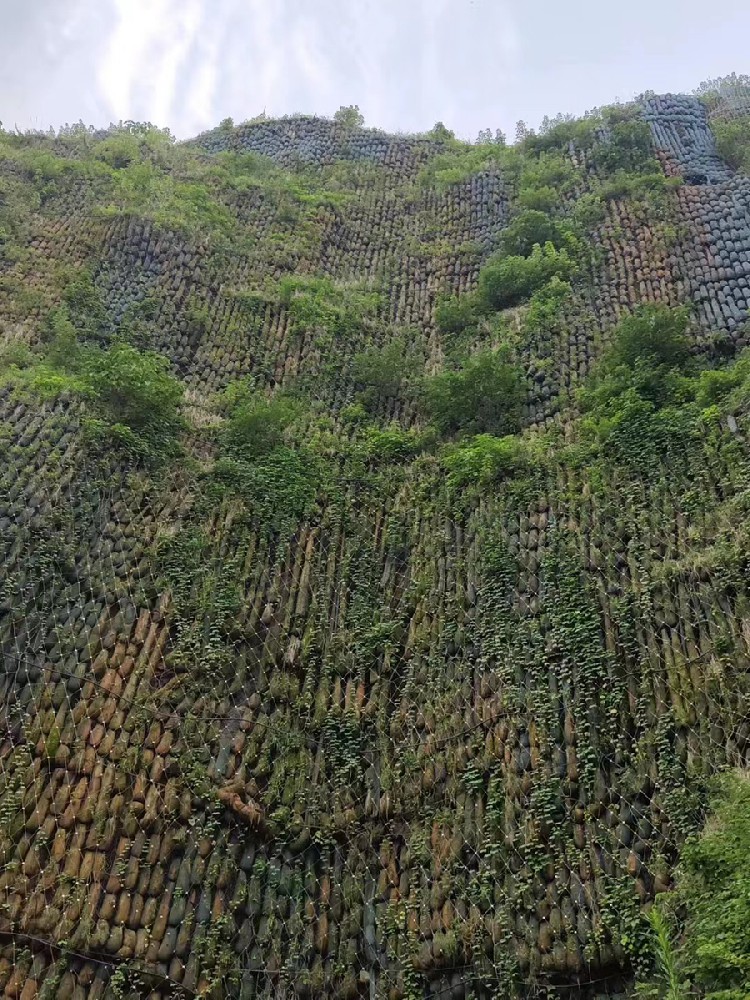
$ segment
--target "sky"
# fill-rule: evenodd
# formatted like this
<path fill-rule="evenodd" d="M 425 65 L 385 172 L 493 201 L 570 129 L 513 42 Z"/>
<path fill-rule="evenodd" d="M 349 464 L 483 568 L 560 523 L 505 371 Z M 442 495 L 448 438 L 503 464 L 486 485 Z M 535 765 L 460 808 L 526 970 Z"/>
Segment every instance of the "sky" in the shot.
<path fill-rule="evenodd" d="M 368 125 L 391 131 L 425 131 L 441 120 L 461 138 L 473 140 L 481 128 L 502 129 L 512 138 L 519 118 L 535 128 L 546 114 L 575 113 L 649 90 L 688 93 L 707 78 L 749 71 L 750 2 L 744 0 L 625 0 L 325 0 L 0 0 L 0 121 L 6 129 L 44 128 L 80 121 L 98 126 L 132 118 L 169 128 L 180 138 L 190 137 L 230 116 L 237 123 L 265 112 L 269 117 L 297 112 L 330 115 L 341 105 L 358 104 Z"/>

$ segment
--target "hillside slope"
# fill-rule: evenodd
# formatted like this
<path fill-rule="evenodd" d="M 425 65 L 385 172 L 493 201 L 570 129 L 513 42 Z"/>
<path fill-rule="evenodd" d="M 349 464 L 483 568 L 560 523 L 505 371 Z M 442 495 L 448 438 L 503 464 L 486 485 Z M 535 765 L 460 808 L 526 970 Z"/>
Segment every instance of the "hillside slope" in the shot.
<path fill-rule="evenodd" d="M 6 997 L 586 997 L 623 995 L 650 960 L 643 906 L 668 887 L 684 838 L 700 825 L 708 775 L 748 763 L 750 663 L 747 320 L 750 303 L 750 180 L 738 164 L 750 103 L 666 95 L 565 123 L 514 148 L 461 145 L 441 130 L 413 139 L 306 118 L 222 126 L 185 145 L 137 124 L 102 134 L 73 129 L 55 137 L 0 133 L 0 648 L 0 986 Z M 688 345 L 679 357 L 625 356 L 629 314 Z"/>

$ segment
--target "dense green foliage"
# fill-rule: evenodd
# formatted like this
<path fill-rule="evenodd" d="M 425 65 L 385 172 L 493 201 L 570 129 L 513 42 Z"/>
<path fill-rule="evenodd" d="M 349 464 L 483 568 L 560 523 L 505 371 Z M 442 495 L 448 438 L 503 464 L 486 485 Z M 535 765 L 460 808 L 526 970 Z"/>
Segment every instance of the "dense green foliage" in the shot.
<path fill-rule="evenodd" d="M 351 373 L 355 384 L 361 388 L 357 397 L 365 408 L 371 409 L 384 401 L 398 397 L 406 388 L 415 371 L 415 360 L 403 338 L 396 338 L 381 347 L 370 347 L 354 355 L 351 365 Z"/>
<path fill-rule="evenodd" d="M 183 394 L 183 386 L 170 373 L 168 359 L 153 352 L 142 353 L 126 343 L 116 343 L 108 350 L 94 348 L 82 351 L 79 370 L 86 386 L 86 394 L 118 424 L 126 426 L 135 436 L 143 439 L 151 450 L 157 451 L 161 444 L 174 436 L 180 425 L 178 410 Z"/>
<path fill-rule="evenodd" d="M 712 818 L 701 836 L 693 839 L 684 849 L 678 879 L 677 897 L 684 911 L 684 973 L 690 982 L 699 987 L 707 1000 L 742 1000 L 750 990 L 750 782 L 746 776 L 728 775 L 719 785 L 712 803 Z"/>
<path fill-rule="evenodd" d="M 264 532 L 286 534 L 313 510 L 318 492 L 321 474 L 320 465 L 308 451 L 281 445 L 250 460 L 222 457 L 217 461 L 211 477 L 224 488 L 239 496 L 249 508 L 254 520 Z"/>
<path fill-rule="evenodd" d="M 228 454 L 236 458 L 253 459 L 266 455 L 282 444 L 285 431 L 295 416 L 295 407 L 291 400 L 280 396 L 270 399 L 258 395 L 247 385 L 232 385 L 225 395 L 228 417 L 223 434 Z"/>
<path fill-rule="evenodd" d="M 107 348 L 82 344 L 77 341 L 74 328 L 61 312 L 53 321 L 55 336 L 43 357 L 22 350 L 6 357 L 3 378 L 19 392 L 30 391 L 45 398 L 55 398 L 64 393 L 72 394 L 86 401 L 89 415 L 86 427 L 93 436 L 118 445 L 134 456 L 151 461 L 175 454 L 177 447 L 177 437 L 182 427 L 180 411 L 184 390 L 182 384 L 171 374 L 168 360 L 155 352 L 141 352 L 128 343 L 116 340 Z"/>
<path fill-rule="evenodd" d="M 317 329 L 325 331 L 333 336 L 347 336 L 359 330 L 367 319 L 374 315 L 380 302 L 380 297 L 377 291 L 353 285 L 337 285 L 329 278 L 294 276 L 284 276 L 279 284 L 280 300 L 288 310 L 297 328 L 301 330 Z"/>
<path fill-rule="evenodd" d="M 460 431 L 469 433 L 502 435 L 518 430 L 523 389 L 523 384 L 518 371 L 505 350 L 479 352 L 468 359 L 460 369 L 444 371 L 426 381 L 424 389 L 424 403 L 427 412 L 439 431 L 447 435 Z"/>
<path fill-rule="evenodd" d="M 650 129 L 646 121 L 639 120 L 615 122 L 608 131 L 604 142 L 596 145 L 593 151 L 593 161 L 597 168 L 604 173 L 612 173 L 621 170 L 631 173 L 642 173 L 653 172 L 654 166 L 658 166 L 653 156 Z"/>
<path fill-rule="evenodd" d="M 549 242 L 557 249 L 563 248 L 566 241 L 566 230 L 546 213 L 532 209 L 524 209 L 515 216 L 500 236 L 500 249 L 502 253 L 512 256 L 527 256 L 531 254 L 535 245 L 543 246 Z"/>
<path fill-rule="evenodd" d="M 333 117 L 335 121 L 349 128 L 358 127 L 362 127 L 365 121 L 364 116 L 361 112 L 358 105 L 353 105 L 349 106 L 341 106 L 335 113 Z"/>
<path fill-rule="evenodd" d="M 710 422 L 744 404 L 750 394 L 750 356 L 745 351 L 728 364 L 716 367 L 691 355 L 687 334 L 689 315 L 686 309 L 652 305 L 640 308 L 623 320 L 614 332 L 611 345 L 587 384 L 577 395 L 583 414 L 581 436 L 615 460 L 636 469 L 655 468 L 671 456 L 684 454 L 691 442 L 697 442 Z"/>
<path fill-rule="evenodd" d="M 3 458 L 21 454 L 36 425 L 55 430 L 36 447 L 40 476 L 2 488 L 4 524 L 57 473 L 52 439 L 75 471 L 80 421 L 100 443 L 61 513 L 38 507 L 15 542 L 21 572 L 0 579 L 0 603 L 14 597 L 8 644 L 37 658 L 42 711 L 29 701 L 10 857 L 47 880 L 50 825 L 27 808 L 48 774 L 86 772 L 92 749 L 110 761 L 96 823 L 104 878 L 116 878 L 130 848 L 153 860 L 154 893 L 126 886 L 128 938 L 98 919 L 99 947 L 156 950 L 142 912 L 169 924 L 159 956 L 180 947 L 180 969 L 199 994 L 230 995 L 248 967 L 253 989 L 343 998 L 369 992 L 362 975 L 368 945 L 377 948 L 369 988 L 405 1000 L 447 990 L 488 997 L 577 990 L 584 979 L 646 973 L 653 954 L 663 980 L 651 995 L 674 1000 L 694 990 L 746 991 L 741 891 L 732 879 L 740 853 L 703 845 L 703 861 L 686 852 L 673 921 L 654 911 L 652 945 L 643 904 L 663 885 L 702 805 L 703 768 L 721 766 L 736 738 L 721 721 L 742 704 L 748 565 L 745 439 L 750 353 L 735 357 L 736 338 L 694 330 L 687 311 L 647 305 L 610 327 L 626 297 L 608 295 L 605 257 L 618 263 L 631 215 L 657 239 L 655 219 L 631 202 L 663 191 L 646 130 L 630 108 L 547 122 L 509 150 L 486 133 L 477 147 L 461 144 L 440 122 L 416 148 L 397 168 L 357 160 L 282 168 L 252 153 L 205 154 L 147 126 L 122 128 L 102 139 L 76 131 L 47 145 L 0 137 L 0 283 L 24 255 L 26 223 L 38 212 L 42 244 L 79 193 L 94 214 L 135 215 L 135 224 L 93 224 L 68 264 L 36 257 L 6 285 L 21 297 L 26 275 L 42 276 L 2 358 L 6 398 L 21 444 L 0 433 Z M 102 539 L 99 580 L 58 533 L 61 517 L 75 526 L 89 505 L 86 539 Z M 382 138 L 354 134 L 362 119 L 354 106 L 321 126 L 347 149 Z M 47 577 L 31 605 L 27 566 L 54 568 L 66 601 L 49 614 Z M 149 644 L 129 682 L 121 658 L 143 631 Z M 184 427 L 182 388 L 151 344 L 170 351 L 186 381 Z M 143 462 L 174 455 L 183 430 L 181 461 L 154 471 Z M 225 121 L 217 137 L 238 146 L 246 133 Z M 723 898 L 712 910 L 707 889 L 716 865 Z M 140 288 L 128 281 L 131 259 L 147 260 Z M 123 792 L 155 769 L 132 806 Z M 55 819 L 68 800 L 43 792 Z M 127 620 L 111 599 L 127 593 Z M 70 718 L 72 688 L 85 703 Z M 176 909 L 158 909 L 162 887 Z M 73 628 L 76 601 L 87 624 Z"/>
<path fill-rule="evenodd" d="M 683 848 L 674 891 L 659 898 L 657 909 L 652 917 L 657 965 L 656 978 L 638 989 L 639 997 L 663 1000 L 679 1000 L 689 995 L 707 1000 L 744 1000 L 750 993 L 750 781 L 744 772 L 725 773 L 715 784 L 709 807 L 710 818 L 702 832 L 691 837 Z"/>
<path fill-rule="evenodd" d="M 689 356 L 686 335 L 688 316 L 685 310 L 672 310 L 663 306 L 645 306 L 623 320 L 615 332 L 609 349 L 587 387 L 578 395 L 586 417 L 583 422 L 584 433 L 604 443 L 624 460 L 645 462 L 649 454 L 655 458 L 669 453 L 670 449 L 677 446 L 694 422 L 683 410 L 688 384 L 685 371 Z"/>
<path fill-rule="evenodd" d="M 503 256 L 490 260 L 480 273 L 478 292 L 479 301 L 485 310 L 497 310 L 516 305 L 524 301 L 555 277 L 565 281 L 571 277 L 575 270 L 575 264 L 567 249 L 557 250 L 551 242 L 542 246 L 536 245 L 529 256 Z"/>
<path fill-rule="evenodd" d="M 500 479 L 517 473 L 525 462 L 525 450 L 521 439 L 517 436 L 508 435 L 500 437 L 490 434 L 482 433 L 447 447 L 440 458 L 448 474 L 448 482 L 451 487 L 460 487 L 471 485 L 485 486 Z"/>
<path fill-rule="evenodd" d="M 750 172 L 750 118 L 741 118 L 735 121 L 717 122 L 712 125 L 716 138 L 717 148 L 720 155 L 735 169 L 741 169 L 746 173 Z"/>

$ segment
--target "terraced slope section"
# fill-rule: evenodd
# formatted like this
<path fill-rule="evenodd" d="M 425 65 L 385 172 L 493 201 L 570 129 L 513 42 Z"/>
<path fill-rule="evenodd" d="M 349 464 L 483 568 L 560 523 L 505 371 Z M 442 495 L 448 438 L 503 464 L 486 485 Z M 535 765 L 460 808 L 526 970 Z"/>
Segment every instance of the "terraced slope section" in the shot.
<path fill-rule="evenodd" d="M 221 127 L 181 146 L 147 126 L 49 136 L 0 134 L 0 649 L 0 987 L 5 997 L 467 998 L 624 996 L 653 960 L 645 907 L 669 885 L 684 839 L 701 824 L 707 776 L 748 762 L 749 612 L 747 320 L 750 303 L 750 181 L 740 165 L 749 103 L 665 95 L 557 126 L 514 147 L 461 145 L 441 130 L 412 139 L 305 117 Z"/>

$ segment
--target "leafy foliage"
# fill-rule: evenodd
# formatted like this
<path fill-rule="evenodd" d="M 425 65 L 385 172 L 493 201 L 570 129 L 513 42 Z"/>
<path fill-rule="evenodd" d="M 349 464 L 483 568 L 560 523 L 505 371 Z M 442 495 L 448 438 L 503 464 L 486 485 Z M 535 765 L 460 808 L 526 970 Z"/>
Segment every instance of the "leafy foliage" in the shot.
<path fill-rule="evenodd" d="M 370 425 L 364 428 L 363 437 L 364 454 L 369 460 L 376 461 L 390 462 L 404 460 L 416 454 L 421 445 L 421 439 L 419 434 L 412 430 L 405 430 L 395 423 L 383 428 Z"/>
<path fill-rule="evenodd" d="M 609 129 L 605 140 L 595 145 L 592 152 L 593 163 L 603 173 L 613 173 L 619 170 L 623 170 L 629 173 L 653 173 L 658 166 L 653 154 L 650 129 L 647 122 L 639 119 L 617 122 Z"/>
<path fill-rule="evenodd" d="M 681 368 L 689 358 L 689 342 L 686 335 L 689 318 L 686 308 L 672 309 L 659 305 L 645 305 L 624 319 L 617 328 L 607 361 L 612 366 L 623 365 L 634 371 L 640 364 L 648 365 L 650 369 Z"/>
<path fill-rule="evenodd" d="M 306 451 L 281 445 L 251 461 L 226 457 L 218 459 L 213 474 L 216 481 L 241 497 L 249 507 L 255 520 L 266 532 L 288 534 L 314 509 L 321 476 L 320 468 L 314 457 Z"/>
<path fill-rule="evenodd" d="M 227 453 L 236 458 L 253 459 L 266 455 L 282 444 L 285 431 L 295 417 L 295 408 L 292 401 L 282 396 L 271 399 L 264 398 L 256 394 L 248 387 L 243 387 L 245 391 L 235 389 L 225 396 L 230 413 L 224 434 Z"/>
<path fill-rule="evenodd" d="M 523 322 L 523 329 L 526 335 L 552 329 L 556 326 L 564 306 L 570 299 L 572 295 L 572 286 L 566 281 L 555 275 L 552 279 L 532 294 Z"/>
<path fill-rule="evenodd" d="M 497 168 L 507 162 L 509 152 L 502 144 L 492 143 L 479 145 L 461 144 L 452 139 L 452 133 L 446 131 L 437 133 L 433 130 L 427 137 L 447 142 L 450 146 L 447 150 L 431 158 L 418 174 L 418 183 L 426 188 L 434 186 L 441 190 L 453 185 L 460 183 L 477 173 Z"/>
<path fill-rule="evenodd" d="M 744 1000 L 750 992 L 750 814 L 750 780 L 745 773 L 731 772 L 715 780 L 709 807 L 710 818 L 701 833 L 689 838 L 683 849 L 674 892 L 661 896 L 652 918 L 657 965 L 656 977 L 648 983 L 641 983 L 638 992 L 639 997 L 672 1000 L 686 996 L 698 996 L 706 1000 Z"/>
<path fill-rule="evenodd" d="M 692 840 L 684 850 L 678 880 L 678 897 L 685 911 L 684 939 L 688 946 L 683 950 L 685 975 L 702 990 L 707 1000 L 738 1000 L 745 997 L 750 988 L 750 782 L 746 776 L 732 775 L 721 781 L 712 803 L 713 818 L 701 836 Z"/>
<path fill-rule="evenodd" d="M 450 486 L 458 488 L 474 484 L 484 486 L 517 472 L 525 464 L 525 452 L 521 439 L 512 435 L 498 437 L 486 433 L 480 434 L 446 447 L 441 457 L 442 464 L 448 473 L 448 481 Z"/>
<path fill-rule="evenodd" d="M 566 248 L 558 250 L 549 242 L 542 246 L 536 245 L 528 257 L 514 255 L 491 259 L 480 273 L 478 290 L 479 300 L 484 308 L 497 310 L 522 303 L 554 277 L 566 281 L 572 276 L 576 268 L 574 261 Z"/>
<path fill-rule="evenodd" d="M 114 442 L 135 456 L 150 460 L 163 458 L 177 452 L 177 436 L 183 425 L 180 410 L 184 387 L 171 373 L 168 359 L 154 352 L 141 352 L 128 343 L 117 341 L 107 348 L 81 345 L 76 339 L 74 329 L 63 313 L 57 313 L 53 321 L 55 336 L 44 358 L 29 354 L 12 362 L 4 377 L 16 386 L 27 389 L 43 398 L 54 398 L 65 392 L 77 395 L 88 402 L 90 415 L 87 425 L 91 436 Z"/>
<path fill-rule="evenodd" d="M 689 358 L 689 343 L 686 336 L 689 315 L 685 309 L 674 310 L 662 305 L 648 305 L 640 308 L 622 321 L 614 333 L 612 343 L 602 362 L 589 390 L 582 394 L 583 407 L 601 410 L 616 406 L 616 400 L 625 396 L 632 390 L 641 399 L 658 408 L 678 400 L 680 385 L 679 372 L 684 368 Z"/>
<path fill-rule="evenodd" d="M 330 278 L 287 276 L 281 279 L 279 287 L 281 301 L 288 309 L 296 325 L 305 329 L 323 329 L 334 335 L 349 335 L 360 329 L 365 320 L 374 316 L 380 303 L 380 297 L 378 292 L 353 285 L 336 285 Z"/>
<path fill-rule="evenodd" d="M 528 256 L 532 251 L 535 245 L 543 246 L 549 242 L 558 249 L 566 243 L 566 230 L 546 213 L 533 209 L 525 209 L 518 214 L 503 232 L 500 239 L 500 249 L 505 255 Z"/>
<path fill-rule="evenodd" d="M 380 402 L 400 396 L 414 372 L 414 360 L 404 339 L 397 338 L 380 347 L 371 347 L 354 355 L 351 365 L 351 372 L 354 382 L 362 388 L 357 397 L 364 407 L 370 409 Z"/>
<path fill-rule="evenodd" d="M 436 306 L 435 318 L 439 330 L 443 333 L 449 335 L 458 335 L 473 327 L 477 320 L 477 303 L 474 297 L 470 295 L 445 297 L 439 300 Z"/>
<path fill-rule="evenodd" d="M 693 419 L 679 407 L 688 397 L 685 369 L 689 358 L 689 348 L 686 334 L 688 315 L 685 309 L 672 310 L 664 306 L 643 306 L 622 321 L 614 333 L 610 348 L 589 384 L 578 396 L 585 414 L 584 432 L 607 443 L 621 458 L 636 462 L 666 455 L 689 431 Z"/>
<path fill-rule="evenodd" d="M 720 155 L 731 167 L 742 170 L 746 173 L 750 171 L 750 117 L 745 117 L 733 121 L 719 122 L 714 123 L 712 127 L 716 138 L 717 148 Z"/>
<path fill-rule="evenodd" d="M 562 195 L 571 191 L 575 183 L 575 170 L 569 158 L 560 152 L 554 150 L 541 153 L 538 157 L 521 159 L 518 167 L 519 173 L 518 203 L 523 209 L 546 212 L 550 212 L 558 206 Z"/>
<path fill-rule="evenodd" d="M 333 117 L 336 122 L 350 128 L 363 127 L 365 122 L 364 115 L 361 113 L 358 105 L 352 105 L 350 106 L 341 106 L 335 113 Z"/>
<path fill-rule="evenodd" d="M 519 427 L 520 408 L 523 397 L 523 384 L 517 367 L 512 363 L 506 350 L 488 350 L 472 355 L 460 369 L 444 371 L 427 380 L 424 389 L 424 406 L 439 432 L 451 434 L 457 431 L 503 435 L 513 432 Z"/>
<path fill-rule="evenodd" d="M 116 343 L 107 351 L 95 349 L 83 354 L 81 367 L 82 373 L 98 402 L 108 407 L 118 420 L 133 428 L 141 428 L 151 425 L 168 430 L 175 425 L 177 409 L 182 392 L 179 382 L 169 374 L 169 364 L 167 359 L 153 352 L 140 353 L 128 344 Z"/>

